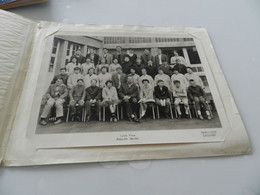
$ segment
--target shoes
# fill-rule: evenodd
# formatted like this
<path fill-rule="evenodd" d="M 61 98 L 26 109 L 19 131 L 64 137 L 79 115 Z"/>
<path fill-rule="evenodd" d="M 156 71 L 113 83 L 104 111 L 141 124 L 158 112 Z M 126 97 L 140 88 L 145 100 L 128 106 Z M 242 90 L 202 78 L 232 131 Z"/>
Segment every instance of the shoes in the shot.
<path fill-rule="evenodd" d="M 129 118 L 129 121 L 132 122 L 133 122 L 133 120 L 130 116 Z"/>
<path fill-rule="evenodd" d="M 86 122 L 89 122 L 90 120 L 90 116 L 87 116 Z"/>
<path fill-rule="evenodd" d="M 111 117 L 110 120 L 110 122 L 113 122 L 113 119 L 115 118 Z"/>
<path fill-rule="evenodd" d="M 63 121 L 60 119 L 59 119 L 53 123 L 56 124 L 54 125 L 59 124 Z"/>
<path fill-rule="evenodd" d="M 114 122 L 117 122 L 117 118 L 114 117 Z"/>
<path fill-rule="evenodd" d="M 198 115 L 200 120 L 204 120 L 203 116 L 202 115 Z"/>
<path fill-rule="evenodd" d="M 169 114 L 167 114 L 169 113 L 165 114 L 165 116 L 168 120 L 169 119 L 171 118 Z"/>
<path fill-rule="evenodd" d="M 210 115 L 208 115 L 207 118 L 209 120 L 211 120 L 212 119 Z"/>
<path fill-rule="evenodd" d="M 45 119 L 41 119 L 40 124 L 42 125 L 46 125 L 47 123 Z"/>
<path fill-rule="evenodd" d="M 135 118 L 134 117 L 134 122 L 140 123 L 139 122 L 141 121 L 139 119 Z"/>

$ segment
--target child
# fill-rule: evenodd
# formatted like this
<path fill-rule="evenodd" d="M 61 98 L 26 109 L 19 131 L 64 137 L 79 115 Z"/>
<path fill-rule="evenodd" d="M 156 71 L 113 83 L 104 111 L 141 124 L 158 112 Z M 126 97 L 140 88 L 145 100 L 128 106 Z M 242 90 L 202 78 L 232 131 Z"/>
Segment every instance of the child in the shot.
<path fill-rule="evenodd" d="M 79 67 L 81 71 L 82 69 L 81 63 L 80 65 L 77 61 L 77 58 L 76 57 L 72 57 L 71 62 L 66 65 L 66 70 L 67 68 L 68 75 L 70 75 L 74 73 L 74 69 L 75 67 Z"/>
<path fill-rule="evenodd" d="M 101 72 L 98 76 L 99 86 L 101 88 L 105 87 L 105 85 L 106 81 L 111 80 L 111 74 L 107 72 L 108 70 L 108 68 L 107 67 L 103 67 L 101 68 Z"/>
<path fill-rule="evenodd" d="M 116 69 L 119 67 L 121 67 L 120 63 L 119 65 L 118 63 L 118 59 L 115 58 L 114 60 L 113 58 L 113 62 L 114 63 L 110 64 L 109 68 L 109 72 L 112 74 L 116 73 Z"/>
<path fill-rule="evenodd" d="M 107 61 L 104 59 L 105 58 L 101 59 L 101 64 L 97 65 L 96 68 L 96 75 L 100 74 L 101 72 L 102 67 L 107 67 L 107 69 L 109 69 L 109 65 L 105 63 Z"/>

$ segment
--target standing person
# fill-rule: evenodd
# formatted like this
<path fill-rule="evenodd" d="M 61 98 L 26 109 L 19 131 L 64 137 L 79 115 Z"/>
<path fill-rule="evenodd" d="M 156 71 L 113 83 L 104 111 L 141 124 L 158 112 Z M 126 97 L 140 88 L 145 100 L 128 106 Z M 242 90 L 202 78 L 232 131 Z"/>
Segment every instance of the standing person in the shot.
<path fill-rule="evenodd" d="M 112 75 L 112 80 L 114 87 L 118 90 L 119 90 L 122 84 L 125 83 L 126 83 L 127 79 L 126 73 L 125 75 L 122 71 L 122 69 L 123 68 L 119 67 L 115 70 L 117 71 L 116 73 Z"/>
<path fill-rule="evenodd" d="M 123 62 L 124 58 L 124 54 L 123 54 L 121 46 L 117 46 L 116 48 L 116 52 L 113 56 L 113 59 L 117 59 L 119 64 L 121 65 Z"/>
<path fill-rule="evenodd" d="M 105 63 L 109 65 L 112 63 L 113 58 L 112 54 L 108 53 L 108 49 L 107 48 L 103 48 L 103 53 L 100 57 L 100 61 L 103 59 L 105 59 Z"/>
<path fill-rule="evenodd" d="M 174 69 L 177 69 L 179 73 L 183 74 L 183 75 L 187 73 L 186 66 L 183 64 L 181 64 L 181 60 L 180 59 L 176 59 L 176 64 L 174 65 Z"/>
<path fill-rule="evenodd" d="M 129 120 L 130 122 L 134 121 L 135 122 L 139 122 L 139 120 L 137 118 L 136 112 L 138 105 L 138 100 L 137 102 L 138 94 L 138 90 L 137 86 L 133 83 L 133 78 L 130 76 L 128 76 L 127 79 L 127 83 L 123 83 L 120 88 L 119 91 L 119 96 L 122 100 L 126 108 L 126 112 Z"/>
<path fill-rule="evenodd" d="M 85 89 L 84 83 L 83 79 L 78 79 L 77 84 L 78 85 L 73 86 L 69 93 L 70 103 L 70 115 L 73 119 L 77 114 L 77 112 L 76 105 L 78 105 L 80 109 L 81 110 L 83 109 L 81 109 L 84 105 L 85 95 L 86 94 Z"/>
<path fill-rule="evenodd" d="M 185 64 L 187 64 L 185 58 L 181 56 L 180 57 L 177 51 L 178 50 L 174 50 L 174 55 L 175 56 L 171 57 L 170 61 L 172 65 L 176 64 L 176 60 L 178 59 L 181 60 L 181 64 L 187 65 Z"/>
<path fill-rule="evenodd" d="M 96 73 L 97 75 L 101 73 L 102 66 L 103 67 L 107 67 L 108 70 L 109 68 L 111 66 L 105 63 L 105 59 L 104 58 L 101 60 L 101 64 L 98 64 L 96 67 Z"/>
<path fill-rule="evenodd" d="M 112 65 L 111 63 L 109 67 L 109 72 L 113 75 L 115 72 L 116 74 L 116 69 L 122 66 L 118 63 L 118 59 L 116 58 L 114 58 L 113 61 Z"/>
<path fill-rule="evenodd" d="M 77 59 L 77 63 L 81 64 L 85 62 L 85 59 L 83 55 L 82 54 L 80 49 L 77 49 L 74 55 L 71 56 L 70 61 L 72 61 L 72 58 L 76 58 Z"/>
<path fill-rule="evenodd" d="M 91 64 L 92 62 L 95 66 L 96 67 L 99 61 L 99 55 L 95 53 L 95 51 L 92 47 L 89 52 L 86 56 L 86 58 L 90 58 L 91 60 Z"/>
<path fill-rule="evenodd" d="M 101 72 L 98 76 L 99 86 L 101 88 L 103 88 L 104 87 L 107 80 L 111 80 L 111 75 L 112 74 L 108 73 L 108 71 L 107 67 L 102 67 Z"/>
<path fill-rule="evenodd" d="M 132 64 L 128 56 L 126 56 L 125 55 L 123 64 L 121 64 L 123 73 L 128 74 L 130 74 L 130 69 L 132 66 Z"/>
<path fill-rule="evenodd" d="M 101 106 L 109 107 L 111 114 L 110 122 L 111 121 L 117 122 L 117 117 L 116 119 L 115 113 L 116 107 L 118 103 L 118 96 L 116 88 L 111 84 L 113 84 L 111 80 L 107 80 L 109 81 L 106 81 L 106 86 L 103 88 L 102 93 L 103 100 L 101 104 Z"/>
<path fill-rule="evenodd" d="M 87 123 L 90 119 L 92 114 L 91 113 L 91 107 L 94 106 L 95 108 L 95 115 L 98 116 L 100 111 L 101 97 L 101 89 L 95 84 L 97 84 L 97 80 L 93 79 L 91 81 L 91 86 L 87 88 L 86 89 L 86 100 L 85 98 L 86 104 L 86 109 Z"/>
<path fill-rule="evenodd" d="M 179 80 L 181 84 L 181 86 L 185 87 L 186 89 L 189 85 L 189 82 L 188 84 L 187 80 L 184 75 L 179 73 L 178 70 L 179 69 L 174 69 L 173 71 L 174 73 L 171 77 L 172 84 L 173 84 L 175 80 Z"/>
<path fill-rule="evenodd" d="M 154 88 L 149 85 L 149 80 L 145 79 L 142 81 L 143 85 L 143 86 L 140 91 L 140 98 L 139 102 L 141 107 L 141 114 L 140 118 L 142 118 L 145 114 L 148 106 L 147 103 L 151 103 L 156 101 L 154 100 L 153 96 Z"/>
<path fill-rule="evenodd" d="M 130 74 L 129 75 L 133 77 L 133 79 L 134 85 L 135 83 L 138 88 L 139 88 L 139 83 L 140 83 L 139 79 L 140 81 L 140 76 L 139 75 L 135 73 L 135 70 L 132 66 L 130 69 Z"/>
<path fill-rule="evenodd" d="M 153 57 L 150 53 L 150 51 L 147 47 L 144 51 L 143 55 L 141 55 L 141 58 L 142 64 L 147 65 L 148 65 L 148 61 L 151 60 L 153 62 L 154 61 Z"/>
<path fill-rule="evenodd" d="M 191 67 L 186 67 L 187 73 L 184 75 L 188 82 L 192 79 L 196 82 L 196 84 L 200 86 L 204 89 L 205 87 L 200 77 L 195 73 L 193 71 Z"/>
<path fill-rule="evenodd" d="M 195 106 L 199 117 L 199 119 L 203 120 L 204 119 L 201 112 L 201 105 L 203 106 L 206 112 L 207 118 L 209 120 L 211 120 L 211 116 L 209 110 L 209 109 L 206 103 L 205 93 L 201 86 L 197 85 L 195 81 L 192 78 L 190 81 L 190 86 L 188 88 L 188 96 L 190 99 L 190 100 L 195 102 Z"/>
<path fill-rule="evenodd" d="M 154 65 L 152 60 L 149 60 L 147 65 L 145 65 L 146 71 L 147 69 L 147 74 L 151 76 L 153 79 L 157 73 L 158 70 L 156 66 Z"/>
<path fill-rule="evenodd" d="M 55 106 L 56 110 L 56 119 L 57 119 L 54 123 L 54 124 L 58 124 L 62 122 L 61 119 L 63 116 L 63 104 L 65 101 L 66 96 L 67 98 L 68 92 L 68 91 L 66 87 L 63 83 L 63 80 L 60 78 L 56 80 L 55 84 L 51 84 L 48 89 L 46 95 L 47 99 L 48 99 L 45 105 L 42 113 L 41 116 L 40 124 L 42 125 L 46 125 L 47 124 L 46 119 L 50 112 L 52 107 Z"/>
<path fill-rule="evenodd" d="M 139 57 L 138 59 L 137 57 L 136 62 L 137 63 L 133 64 L 133 68 L 135 69 L 136 74 L 139 74 L 137 75 L 142 76 L 142 71 L 141 70 L 146 67 L 141 63 L 141 59 Z"/>
<path fill-rule="evenodd" d="M 137 55 L 135 54 L 133 49 L 131 48 L 129 48 L 126 55 L 124 55 L 128 57 L 130 62 L 131 62 L 132 65 L 136 63 Z"/>
<path fill-rule="evenodd" d="M 90 58 L 86 58 L 86 62 L 82 64 L 82 72 L 83 76 L 87 75 L 89 69 L 91 68 L 95 68 L 95 67 L 93 63 L 91 63 L 91 59 Z"/>
<path fill-rule="evenodd" d="M 169 91 L 172 91 L 172 87 L 171 80 L 169 76 L 165 74 L 164 73 L 162 68 L 159 68 L 158 71 L 158 73 L 155 77 L 154 82 L 156 86 L 159 80 L 163 80 L 164 81 L 164 85 L 168 88 Z"/>
<path fill-rule="evenodd" d="M 69 76 L 66 71 L 66 68 L 64 67 L 62 68 L 60 68 L 60 73 L 57 75 L 55 75 L 51 83 L 51 84 L 55 84 L 57 80 L 58 79 L 62 79 L 63 80 L 63 84 L 67 85 L 67 81 Z"/>
<path fill-rule="evenodd" d="M 170 65 L 169 66 L 167 62 L 162 62 L 164 63 L 160 66 L 158 67 L 163 70 L 164 73 L 170 77 L 172 76 L 172 69 Z"/>
<path fill-rule="evenodd" d="M 79 67 L 75 67 L 74 69 L 74 73 L 69 76 L 67 83 L 68 89 L 72 89 L 72 87 L 76 85 L 78 80 L 79 79 L 83 79 L 83 75 L 80 73 L 81 71 Z"/>
<path fill-rule="evenodd" d="M 85 88 L 87 88 L 91 86 L 91 80 L 93 80 L 93 79 L 97 80 L 97 86 L 99 86 L 98 76 L 95 74 L 94 73 L 95 69 L 94 68 L 90 68 L 88 71 L 88 74 L 84 76 L 84 80 L 83 78 L 84 82 Z"/>
<path fill-rule="evenodd" d="M 151 87 L 154 87 L 154 82 L 153 78 L 149 75 L 148 75 L 146 70 L 144 67 L 142 70 L 142 75 L 139 80 L 139 85 L 141 89 L 142 87 L 142 82 L 145 78 L 146 79 L 149 81 L 149 85 L 151 85 Z"/>
<path fill-rule="evenodd" d="M 170 118 L 170 103 L 171 105 L 170 98 L 170 94 L 168 88 L 164 85 L 164 81 L 162 80 L 158 80 L 157 86 L 154 87 L 154 93 L 155 101 L 158 106 L 163 109 L 164 115 L 165 113 L 166 118 Z"/>
<path fill-rule="evenodd" d="M 81 71 L 82 69 L 82 68 L 81 64 L 77 62 L 77 58 L 76 57 L 72 57 L 71 60 L 71 62 L 66 65 L 66 70 L 67 68 L 68 75 L 70 75 L 74 73 L 74 69 L 75 67 L 79 67 Z"/>
<path fill-rule="evenodd" d="M 155 57 L 155 65 L 157 68 L 163 64 L 163 62 L 168 62 L 168 58 L 164 53 L 163 55 L 161 49 L 158 48 L 157 51 L 157 55 Z"/>
<path fill-rule="evenodd" d="M 180 81 L 179 80 L 175 80 L 174 82 L 173 93 L 174 101 L 174 105 L 178 113 L 180 119 L 182 115 L 181 110 L 179 104 L 182 103 L 183 103 L 185 109 L 185 113 L 187 117 L 189 113 L 189 108 L 187 95 L 186 88 L 182 86 L 181 85 Z"/>

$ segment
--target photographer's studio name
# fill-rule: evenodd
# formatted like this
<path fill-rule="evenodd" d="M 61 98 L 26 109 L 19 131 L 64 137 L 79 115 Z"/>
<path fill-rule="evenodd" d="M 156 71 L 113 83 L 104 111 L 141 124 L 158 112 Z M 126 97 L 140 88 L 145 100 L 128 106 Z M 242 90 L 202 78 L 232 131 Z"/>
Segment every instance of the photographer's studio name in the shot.
<path fill-rule="evenodd" d="M 131 140 L 129 141 L 135 140 L 139 140 L 139 138 L 134 134 L 121 134 L 120 136 L 115 139 L 118 141 L 122 141 Z"/>

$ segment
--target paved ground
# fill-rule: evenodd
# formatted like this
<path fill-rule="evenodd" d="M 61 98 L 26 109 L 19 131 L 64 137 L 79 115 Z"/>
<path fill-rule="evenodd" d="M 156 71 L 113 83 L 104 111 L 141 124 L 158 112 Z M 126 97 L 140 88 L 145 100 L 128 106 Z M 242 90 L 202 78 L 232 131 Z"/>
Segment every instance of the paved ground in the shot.
<path fill-rule="evenodd" d="M 221 127 L 221 124 L 216 112 L 213 112 L 214 118 L 211 120 L 205 120 L 201 121 L 201 120 L 195 118 L 191 119 L 158 119 L 154 120 L 150 118 L 143 119 L 140 123 L 131 122 L 124 120 L 120 120 L 119 122 L 115 123 L 107 121 L 107 122 L 92 121 L 88 122 L 64 122 L 60 124 L 56 125 L 49 123 L 45 126 L 38 125 L 36 132 L 37 134 L 68 133 L 94 132 L 126 131 L 133 130 L 133 131 L 138 130 L 158 130 L 162 129 L 166 130 L 171 129 L 179 129 L 202 128 L 214 128 Z"/>

